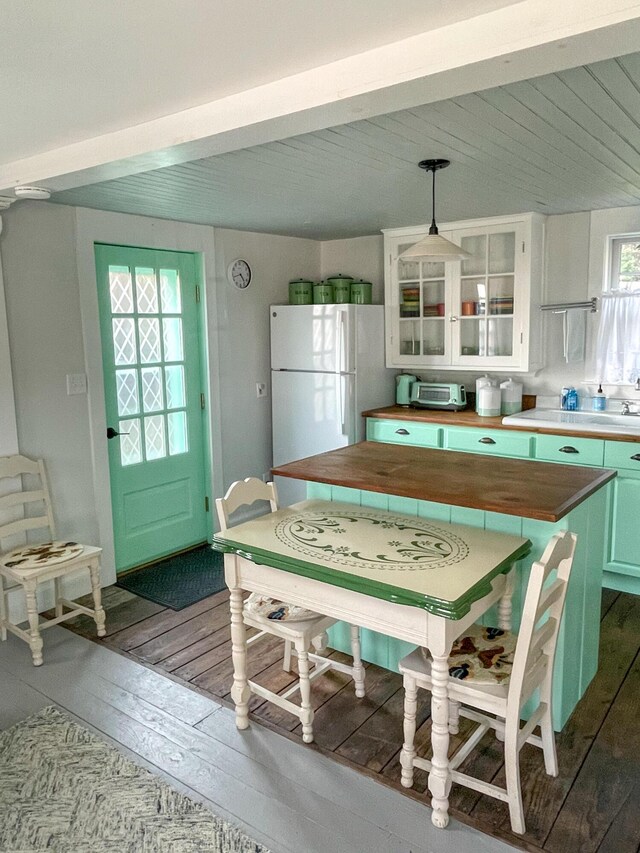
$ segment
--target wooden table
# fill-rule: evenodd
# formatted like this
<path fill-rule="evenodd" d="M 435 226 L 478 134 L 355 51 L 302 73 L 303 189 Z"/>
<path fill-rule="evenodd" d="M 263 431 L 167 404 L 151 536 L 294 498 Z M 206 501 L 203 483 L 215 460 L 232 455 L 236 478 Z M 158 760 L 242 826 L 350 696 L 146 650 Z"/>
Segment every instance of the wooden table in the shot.
<path fill-rule="evenodd" d="M 225 578 L 230 591 L 232 654 L 234 672 L 232 692 L 238 729 L 248 728 L 249 690 L 247 676 L 245 627 L 242 616 L 244 590 L 260 592 L 429 649 L 432 656 L 432 768 L 429 778 L 434 824 L 442 828 L 448 824 L 448 796 L 451 785 L 448 757 L 448 657 L 454 640 L 492 605 L 498 601 L 501 627 L 510 627 L 510 586 L 506 575 L 514 563 L 529 553 L 530 542 L 525 538 L 454 524 L 449 524 L 337 502 L 309 500 L 231 528 L 213 538 L 214 548 L 225 553 Z"/>
<path fill-rule="evenodd" d="M 554 666 L 554 728 L 561 731 L 598 669 L 599 618 L 609 501 L 606 486 L 617 472 L 603 469 L 367 441 L 275 467 L 271 473 L 308 481 L 307 498 L 351 503 L 438 521 L 458 523 L 520 536 L 532 541 L 532 550 L 516 580 L 513 598 L 514 628 L 518 628 L 531 560 L 539 559 L 553 533 L 569 529 L 579 537 Z M 406 644 L 392 637 L 364 629 L 361 636 L 363 659 L 394 671 L 408 650 Z M 348 634 L 342 622 L 330 630 L 330 645 L 342 651 L 349 651 Z M 525 706 L 523 717 L 533 709 Z"/>

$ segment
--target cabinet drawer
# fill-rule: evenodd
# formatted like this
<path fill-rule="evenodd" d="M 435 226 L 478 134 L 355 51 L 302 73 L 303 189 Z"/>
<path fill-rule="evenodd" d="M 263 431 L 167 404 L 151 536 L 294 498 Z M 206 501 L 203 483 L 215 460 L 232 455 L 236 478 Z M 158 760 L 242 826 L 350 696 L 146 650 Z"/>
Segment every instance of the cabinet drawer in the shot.
<path fill-rule="evenodd" d="M 445 445 L 446 449 L 502 456 L 529 458 L 531 454 L 532 435 L 527 433 L 513 432 L 502 430 L 485 430 L 465 428 L 461 429 L 448 428 L 445 435 Z"/>
<path fill-rule="evenodd" d="M 436 448 L 441 447 L 441 428 L 434 424 L 395 420 L 367 418 L 367 440 Z"/>
<path fill-rule="evenodd" d="M 578 464 L 598 466 L 602 466 L 604 458 L 604 441 L 595 439 L 585 439 L 572 436 L 548 435 L 537 435 L 535 442 L 535 457 L 541 460 L 559 462 L 566 464 Z"/>
<path fill-rule="evenodd" d="M 608 468 L 616 468 L 633 470 L 640 472 L 640 442 L 628 442 L 606 441 L 604 453 L 604 466 Z"/>

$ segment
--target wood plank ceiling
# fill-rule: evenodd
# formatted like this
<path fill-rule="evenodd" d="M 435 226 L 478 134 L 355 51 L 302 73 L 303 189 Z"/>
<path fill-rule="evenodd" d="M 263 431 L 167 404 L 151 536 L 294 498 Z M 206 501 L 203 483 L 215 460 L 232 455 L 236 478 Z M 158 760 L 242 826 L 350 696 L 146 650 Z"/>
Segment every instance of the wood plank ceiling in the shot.
<path fill-rule="evenodd" d="M 437 217 L 439 222 L 526 211 L 558 213 L 640 204 L 640 52 L 614 59 L 234 152 L 54 194 L 55 202 L 233 228 L 327 240 L 379 233 L 379 229 L 426 222 L 430 216 L 429 185 L 416 163 L 427 157 L 447 157 L 453 165 L 437 177 Z"/>

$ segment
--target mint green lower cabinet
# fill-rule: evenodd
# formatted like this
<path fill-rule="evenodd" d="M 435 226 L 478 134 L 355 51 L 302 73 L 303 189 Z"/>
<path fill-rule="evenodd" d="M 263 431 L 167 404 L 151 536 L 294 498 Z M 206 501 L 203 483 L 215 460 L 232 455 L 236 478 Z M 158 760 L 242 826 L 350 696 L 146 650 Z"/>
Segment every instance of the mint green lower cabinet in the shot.
<path fill-rule="evenodd" d="M 638 529 L 640 522 L 640 443 L 606 441 L 605 446 L 605 466 L 615 468 L 618 475 L 612 483 L 612 496 L 607 553 L 603 583 L 606 587 L 621 591 L 640 594 L 640 536 Z"/>
<path fill-rule="evenodd" d="M 531 554 L 516 566 L 517 579 L 513 602 L 513 627 L 517 631 L 530 569 L 532 562 L 540 557 L 553 532 L 569 529 L 579 537 L 559 639 L 554 672 L 554 726 L 558 731 L 562 728 L 596 672 L 598 660 L 602 567 L 605 559 L 605 523 L 609 499 L 609 487 L 602 488 L 556 524 L 511 516 L 316 483 L 308 483 L 308 498 L 348 502 L 442 521 L 478 526 L 484 529 L 516 534 L 531 539 L 533 546 Z M 408 644 L 372 631 L 362 629 L 362 654 L 365 660 L 396 672 L 399 660 L 413 648 Z M 351 652 L 348 627 L 341 622 L 330 630 L 330 646 L 347 653 Z M 495 620 L 495 614 L 490 612 L 483 621 L 488 624 Z M 526 706 L 522 715 L 528 715 Z"/>
<path fill-rule="evenodd" d="M 367 440 L 389 443 L 412 445 L 424 447 L 438 448 L 442 446 L 442 429 L 436 424 L 397 420 L 367 418 L 366 433 Z"/>
<path fill-rule="evenodd" d="M 528 433 L 504 430 L 485 430 L 477 428 L 464 427 L 460 428 L 449 427 L 445 430 L 444 441 L 444 448 L 451 450 L 521 458 L 529 458 L 532 453 L 533 435 Z"/>

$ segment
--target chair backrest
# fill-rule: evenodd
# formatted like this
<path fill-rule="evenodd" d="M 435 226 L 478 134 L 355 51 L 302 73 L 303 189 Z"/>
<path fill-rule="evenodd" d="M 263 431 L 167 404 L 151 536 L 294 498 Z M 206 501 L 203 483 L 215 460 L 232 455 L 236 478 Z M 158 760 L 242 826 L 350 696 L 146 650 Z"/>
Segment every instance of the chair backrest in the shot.
<path fill-rule="evenodd" d="M 0 554 L 29 540 L 28 535 L 31 530 L 44 530 L 44 535 L 39 536 L 39 541 L 49 541 L 55 539 L 55 529 L 45 468 L 43 460 L 33 460 L 21 455 L 15 455 L 0 458 Z"/>
<path fill-rule="evenodd" d="M 539 686 L 541 701 L 550 702 L 553 666 L 559 629 L 575 552 L 577 536 L 567 530 L 553 535 L 540 560 L 533 563 L 527 588 L 510 681 L 508 703 L 517 703 L 518 709 Z M 554 570 L 557 574 L 551 583 L 546 583 Z"/>
<path fill-rule="evenodd" d="M 250 505 L 258 501 L 268 501 L 272 511 L 278 510 L 276 489 L 273 482 L 265 483 L 256 477 L 251 477 L 244 480 L 234 482 L 229 488 L 223 498 L 219 498 L 215 501 L 221 532 L 229 527 L 229 518 L 236 510 L 245 505 Z"/>

